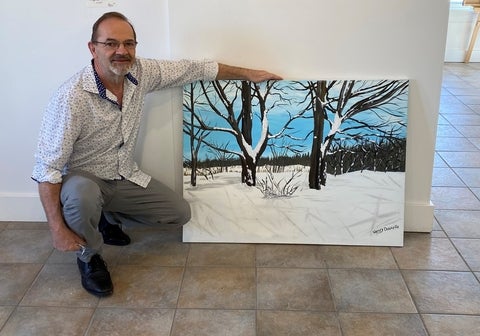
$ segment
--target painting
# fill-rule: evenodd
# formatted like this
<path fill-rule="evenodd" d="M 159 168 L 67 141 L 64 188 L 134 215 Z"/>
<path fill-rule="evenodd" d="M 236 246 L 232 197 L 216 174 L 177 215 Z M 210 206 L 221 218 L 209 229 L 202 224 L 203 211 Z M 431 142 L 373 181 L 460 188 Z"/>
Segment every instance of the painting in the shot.
<path fill-rule="evenodd" d="M 409 80 L 281 80 L 256 83 L 245 81 L 199 81 L 183 87 L 183 192 L 192 209 L 192 220 L 184 226 L 183 241 L 190 242 L 364 245 L 377 246 L 403 246 L 404 198 Z"/>

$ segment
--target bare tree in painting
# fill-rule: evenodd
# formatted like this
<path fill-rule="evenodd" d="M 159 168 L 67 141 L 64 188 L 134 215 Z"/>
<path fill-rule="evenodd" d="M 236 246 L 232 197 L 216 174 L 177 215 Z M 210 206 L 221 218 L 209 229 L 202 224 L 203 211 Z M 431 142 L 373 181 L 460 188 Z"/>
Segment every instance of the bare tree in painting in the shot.
<path fill-rule="evenodd" d="M 331 81 L 301 82 L 297 83 L 307 92 L 306 98 L 310 103 L 309 107 L 313 112 L 314 122 L 309 181 L 310 188 L 319 189 L 325 185 L 327 176 L 326 171 L 326 158 L 336 137 L 342 137 L 346 139 L 363 139 L 373 137 L 386 139 L 397 137 L 405 126 L 402 120 L 403 111 L 399 111 L 398 102 L 406 98 L 408 87 L 408 81 L 352 81 Z"/>
<path fill-rule="evenodd" d="M 239 150 L 228 149 L 224 146 L 220 146 L 205 139 L 196 139 L 211 148 L 219 151 L 237 155 L 240 159 L 242 168 L 241 181 L 249 186 L 256 186 L 256 172 L 259 159 L 266 149 L 269 138 L 277 138 L 281 136 L 288 125 L 277 134 L 270 134 L 269 130 L 268 113 L 275 106 L 284 102 L 279 92 L 273 90 L 274 82 L 268 82 L 261 88 L 255 83 L 244 81 L 216 81 L 212 82 L 200 82 L 201 88 L 201 94 L 197 96 L 202 99 L 202 103 L 187 97 L 193 96 L 193 92 L 187 92 L 184 106 L 190 113 L 190 120 L 183 120 L 189 130 L 189 136 L 196 138 L 198 133 L 192 130 L 212 131 L 230 134 L 235 140 Z M 204 105 L 228 126 L 225 127 L 207 123 L 201 113 L 196 112 L 192 104 L 200 104 Z M 256 144 L 254 144 L 252 134 L 254 117 L 258 117 L 261 127 Z M 267 98 L 271 95 L 277 95 L 277 99 L 273 99 L 270 105 L 267 105 Z M 253 107 L 256 107 L 257 112 L 253 113 Z"/>
<path fill-rule="evenodd" d="M 191 175 L 190 182 L 192 186 L 196 186 L 197 175 L 198 159 L 198 155 L 201 145 L 203 141 L 210 133 L 200 128 L 194 128 L 195 105 L 196 106 L 194 91 L 196 83 L 192 83 L 185 88 L 185 96 L 187 97 L 188 103 L 184 103 L 183 105 L 186 110 L 190 112 L 190 120 L 188 121 L 184 120 L 183 125 L 183 132 L 189 136 L 190 142 L 190 153 L 191 157 L 190 161 L 191 169 Z"/>

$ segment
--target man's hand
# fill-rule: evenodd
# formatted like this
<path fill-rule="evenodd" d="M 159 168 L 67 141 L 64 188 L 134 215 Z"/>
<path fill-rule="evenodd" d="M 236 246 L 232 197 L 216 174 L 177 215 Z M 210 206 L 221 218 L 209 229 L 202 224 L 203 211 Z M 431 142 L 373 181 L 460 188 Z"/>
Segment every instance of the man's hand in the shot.
<path fill-rule="evenodd" d="M 282 77 L 264 70 L 257 70 L 232 66 L 220 63 L 218 73 L 216 79 L 219 80 L 246 80 L 251 81 L 257 83 L 268 80 L 281 80 Z"/>
<path fill-rule="evenodd" d="M 81 246 L 85 246 L 86 244 L 84 240 L 68 228 L 64 220 L 61 209 L 60 200 L 60 196 L 61 184 L 53 184 L 46 182 L 38 184 L 39 193 L 46 215 L 53 241 L 53 246 L 60 251 L 77 251 L 81 249 Z"/>
<path fill-rule="evenodd" d="M 248 70 L 247 79 L 250 81 L 257 83 L 269 80 L 279 80 L 283 79 L 279 76 L 263 70 Z"/>
<path fill-rule="evenodd" d="M 65 252 L 68 251 L 80 251 L 81 247 L 86 245 L 85 241 L 80 237 L 64 225 L 63 227 L 56 230 L 51 229 L 51 233 L 53 241 L 53 245 L 57 250 Z"/>

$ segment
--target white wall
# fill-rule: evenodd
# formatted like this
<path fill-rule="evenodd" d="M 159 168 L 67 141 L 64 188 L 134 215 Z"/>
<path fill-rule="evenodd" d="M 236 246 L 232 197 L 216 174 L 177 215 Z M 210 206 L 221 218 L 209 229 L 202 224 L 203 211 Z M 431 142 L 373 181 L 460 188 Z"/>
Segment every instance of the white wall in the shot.
<path fill-rule="evenodd" d="M 282 75 L 287 79 L 332 79 L 406 78 L 411 80 L 409 108 L 406 190 L 406 229 L 412 231 L 430 231 L 433 220 L 433 207 L 430 202 L 430 194 L 435 140 L 449 4 L 449 0 L 365 0 L 361 1 L 261 0 L 228 1 L 222 0 L 177 0 L 170 3 L 170 29 L 172 57 L 211 57 L 226 62 L 252 67 L 266 68 Z M 195 11 L 186 11 L 182 9 L 189 8 L 195 4 Z"/>
<path fill-rule="evenodd" d="M 472 36 L 473 30 L 477 20 L 477 15 L 471 6 L 463 6 L 459 4 L 452 4 L 450 11 L 446 44 L 445 61 L 448 62 L 464 62 L 466 53 Z M 469 62 L 480 62 L 480 33 L 475 41 L 472 54 Z"/>
<path fill-rule="evenodd" d="M 139 33 L 139 55 L 168 56 L 168 50 L 141 50 L 141 45 L 162 45 L 170 39 L 170 57 L 175 58 L 212 58 L 223 62 L 271 70 L 289 79 L 333 79 L 406 78 L 411 80 L 409 112 L 406 196 L 406 230 L 429 231 L 433 220 L 433 208 L 429 201 L 434 148 L 448 16 L 448 0 L 344 0 L 340 1 L 322 0 L 213 0 L 137 1 L 129 7 L 119 0 L 117 9 L 131 17 Z M 49 96 L 59 83 L 90 59 L 86 47 L 81 41 L 87 41 L 91 24 L 101 11 L 82 8 L 84 1 L 77 2 L 74 12 L 70 9 L 72 2 L 56 0 L 43 4 L 31 1 L 35 9 L 29 11 L 31 18 L 25 19 L 21 13 L 22 3 L 2 4 L 0 8 L 1 42 L 16 52 L 8 55 L 8 62 L 1 65 L 3 73 L 12 78 L 20 77 L 16 85 L 1 83 L 2 94 L 6 93 L 5 123 L 0 124 L 2 162 L 0 168 L 0 220 L 40 220 L 43 216 L 36 195 L 36 186 L 29 180 L 40 119 Z M 137 155 L 146 170 L 181 190 L 181 94 L 179 88 L 149 99 L 146 121 L 142 130 L 143 137 Z M 166 28 L 161 22 L 168 19 L 170 34 L 163 34 Z M 52 14 L 75 12 L 74 18 Z M 163 117 L 151 112 L 165 110 Z M 168 7 L 169 15 L 167 19 L 162 12 Z M 159 142 L 164 146 L 159 157 Z"/>
<path fill-rule="evenodd" d="M 0 127 L 0 220 L 7 221 L 19 220 L 26 221 L 44 220 L 44 215 L 37 195 L 36 184 L 30 178 L 34 160 L 33 156 L 40 124 L 46 104 L 56 88 L 64 81 L 89 63 L 91 58 L 87 45 L 90 38 L 92 24 L 103 12 L 114 10 L 122 12 L 134 23 L 139 39 L 138 53 L 146 57 L 169 57 L 168 8 L 168 0 L 109 1 L 117 4 L 113 7 L 103 7 L 95 8 L 87 7 L 86 0 L 67 1 L 61 0 L 40 1 L 27 0 L 23 1 L 0 1 L 0 44 L 4 46 L 0 68 L 3 78 L 0 82 L 2 105 Z M 170 160 L 161 160 L 160 151 L 166 151 L 169 156 L 173 156 L 173 138 L 170 97 L 170 90 L 153 95 L 147 99 L 145 122 L 141 130 L 142 134 L 139 145 L 145 145 L 137 151 L 137 157 L 147 171 L 151 171 L 157 178 L 161 178 L 169 182 L 175 168 Z M 159 110 L 165 113 L 152 113 Z M 145 150 L 151 151 L 148 155 Z"/>

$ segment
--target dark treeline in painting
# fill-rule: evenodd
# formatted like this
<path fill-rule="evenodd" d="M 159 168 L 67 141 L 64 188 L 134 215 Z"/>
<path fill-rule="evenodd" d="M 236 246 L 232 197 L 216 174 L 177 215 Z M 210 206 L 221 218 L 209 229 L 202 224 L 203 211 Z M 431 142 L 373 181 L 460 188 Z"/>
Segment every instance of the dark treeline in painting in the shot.
<path fill-rule="evenodd" d="M 378 143 L 367 142 L 361 145 L 344 147 L 340 144 L 334 144 L 332 154 L 327 156 L 326 161 L 326 170 L 327 174 L 336 175 L 357 171 L 367 170 L 381 172 L 405 172 L 405 166 L 406 144 L 406 139 L 397 139 L 386 142 L 385 140 Z M 288 156 L 262 157 L 256 167 L 271 166 L 274 172 L 281 172 L 284 167 L 298 165 L 308 167 L 311 161 L 310 154 L 298 154 L 300 155 Z M 239 166 L 242 162 L 237 158 L 231 157 L 227 159 L 209 158 L 202 160 L 196 162 L 197 173 L 201 170 L 205 171 L 228 172 L 230 168 Z M 192 169 L 192 162 L 185 159 L 183 164 L 184 168 Z"/>

